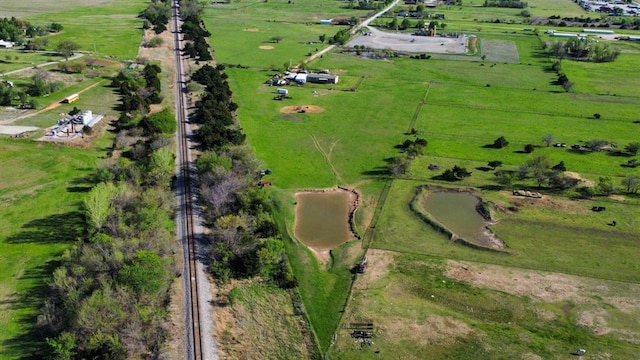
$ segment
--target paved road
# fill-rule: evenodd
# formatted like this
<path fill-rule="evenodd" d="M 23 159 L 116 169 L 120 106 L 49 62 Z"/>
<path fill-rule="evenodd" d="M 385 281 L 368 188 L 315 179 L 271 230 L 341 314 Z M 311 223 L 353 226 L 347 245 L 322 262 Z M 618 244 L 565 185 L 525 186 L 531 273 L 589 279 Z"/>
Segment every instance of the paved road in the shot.
<path fill-rule="evenodd" d="M 2 73 L 0 75 L 2 76 L 11 75 L 17 73 L 18 73 L 29 70 L 34 68 L 34 66 L 31 66 L 27 67 L 11 71 Z M 35 65 L 35 67 L 39 68 L 48 66 L 64 62 L 64 60 L 57 60 L 59 61 L 54 61 Z M 77 53 L 67 59 L 70 60 L 74 60 L 82 57 L 85 55 L 82 53 Z"/>
<path fill-rule="evenodd" d="M 382 15 L 391 9 L 403 0 L 396 0 L 379 12 L 368 18 L 359 24 L 352 28 L 350 33 L 353 35 L 362 28 L 369 25 L 369 23 L 378 17 Z M 319 57 L 332 50 L 337 45 L 329 45 L 329 46 L 313 54 L 306 59 L 305 62 L 309 63 Z"/>

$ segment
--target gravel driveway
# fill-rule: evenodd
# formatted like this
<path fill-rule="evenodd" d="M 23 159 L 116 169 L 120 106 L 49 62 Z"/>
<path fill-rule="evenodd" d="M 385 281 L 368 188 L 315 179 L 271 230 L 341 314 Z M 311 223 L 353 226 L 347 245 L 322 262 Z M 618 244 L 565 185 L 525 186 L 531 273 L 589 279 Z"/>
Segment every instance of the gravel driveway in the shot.
<path fill-rule="evenodd" d="M 346 46 L 351 47 L 358 45 L 363 45 L 366 47 L 376 49 L 389 49 L 397 51 L 421 53 L 425 52 L 430 53 L 459 54 L 463 54 L 467 52 L 467 42 L 468 38 L 464 36 L 456 38 L 435 36 L 437 37 L 418 36 L 402 33 L 384 32 L 369 26 L 369 35 L 359 35 L 347 43 Z"/>

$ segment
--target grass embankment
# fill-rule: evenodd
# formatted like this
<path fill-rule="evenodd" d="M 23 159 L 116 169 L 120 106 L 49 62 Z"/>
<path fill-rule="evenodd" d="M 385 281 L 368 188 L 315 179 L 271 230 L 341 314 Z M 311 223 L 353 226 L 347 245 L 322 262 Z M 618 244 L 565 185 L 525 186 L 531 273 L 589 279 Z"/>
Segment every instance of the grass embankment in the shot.
<path fill-rule="evenodd" d="M 60 145 L 9 139 L 3 136 L 0 140 L 0 162 L 5 170 L 0 173 L 0 265 L 0 297 L 2 301 L 2 315 L 0 319 L 0 356 L 4 359 L 20 359 L 31 355 L 40 345 L 34 327 L 38 309 L 42 305 L 46 281 L 57 264 L 55 259 L 83 234 L 84 217 L 80 211 L 80 204 L 84 193 L 88 191 L 92 184 L 86 183 L 84 177 L 89 174 L 102 154 L 99 149 L 78 149 Z"/>
<path fill-rule="evenodd" d="M 216 340 L 225 355 L 234 358 L 287 359 L 300 359 L 312 357 L 315 352 L 313 346 L 309 344 L 310 338 L 306 322 L 292 302 L 291 295 L 285 290 L 265 284 L 246 282 L 234 284 L 228 295 L 229 305 L 216 311 L 216 316 L 219 326 L 225 327 L 218 330 Z"/>

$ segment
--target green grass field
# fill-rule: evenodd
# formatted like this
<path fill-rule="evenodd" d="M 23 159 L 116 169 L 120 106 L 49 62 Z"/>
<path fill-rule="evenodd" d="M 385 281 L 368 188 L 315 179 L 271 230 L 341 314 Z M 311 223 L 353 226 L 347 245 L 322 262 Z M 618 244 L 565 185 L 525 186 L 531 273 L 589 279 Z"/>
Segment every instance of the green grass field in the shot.
<path fill-rule="evenodd" d="M 38 311 L 42 304 L 45 293 L 45 284 L 63 251 L 79 239 L 83 232 L 83 216 L 79 210 L 83 196 L 92 186 L 83 179 L 96 165 L 101 154 L 100 150 L 77 149 L 65 146 L 21 140 L 16 140 L 3 136 L 0 140 L 0 162 L 5 170 L 0 173 L 0 239 L 1 255 L 0 296 L 2 300 L 2 315 L 0 319 L 0 356 L 4 359 L 20 359 L 37 353 L 40 345 L 34 327 Z"/>
<path fill-rule="evenodd" d="M 85 179 L 97 166 L 111 138 L 108 134 L 97 140 L 91 148 L 79 149 L 63 145 L 12 139 L 3 134 L 0 138 L 0 159 L 3 169 L 0 173 L 0 294 L 2 314 L 0 318 L 0 359 L 42 358 L 44 346 L 36 328 L 37 316 L 46 294 L 46 285 L 63 252 L 83 236 L 84 218 L 81 209 L 82 197 L 93 185 Z M 117 1 L 42 3 L 12 2 L 6 6 L 10 12 L 26 17 L 32 24 L 47 25 L 55 21 L 66 27 L 62 33 L 50 36 L 49 47 L 54 48 L 61 39 L 70 39 L 80 44 L 83 51 L 97 52 L 97 57 L 107 56 L 117 59 L 135 59 L 142 32 L 137 14 L 144 8 L 145 1 Z M 66 87 L 48 96 L 36 99 L 40 105 L 45 106 L 58 101 L 72 93 L 84 90 L 78 102 L 17 121 L 15 125 L 35 125 L 43 128 L 53 125 L 61 112 L 69 112 L 73 106 L 91 110 L 96 114 L 114 114 L 117 97 L 103 77 L 111 75 L 119 65 L 114 62 L 114 67 L 89 69 L 82 75 L 70 76 Z M 0 71 L 9 71 L 60 59 L 49 54 L 3 51 L 0 55 Z M 22 73 L 6 76 L 19 87 L 30 82 Z"/>
<path fill-rule="evenodd" d="M 578 310 L 555 322 L 538 318 L 528 308 L 527 299 L 455 284 L 448 303 L 431 304 L 424 294 L 411 293 L 417 287 L 430 287 L 419 264 L 454 259 L 501 265 L 526 272 L 545 270 L 594 278 L 638 282 L 637 266 L 632 255 L 636 251 L 638 199 L 628 195 L 624 201 L 603 197 L 578 201 L 557 193 L 545 206 L 520 205 L 517 213 L 495 213 L 499 220 L 491 229 L 507 242 L 511 255 L 493 254 L 455 245 L 408 210 L 408 205 L 417 186 L 427 183 L 480 188 L 486 200 L 507 207 L 513 200 L 506 191 L 499 191 L 492 171 L 479 171 L 491 160 L 502 160 L 505 169 L 514 170 L 534 156 L 547 155 L 553 164 L 563 160 L 568 169 L 591 181 L 610 175 L 618 187 L 621 178 L 638 172 L 620 165 L 629 159 L 600 153 L 580 154 L 563 148 L 545 147 L 541 138 L 552 132 L 557 142 L 572 144 L 599 138 L 625 145 L 636 140 L 638 97 L 634 89 L 639 50 L 636 44 L 616 44 L 623 52 L 615 62 L 596 64 L 563 60 L 562 70 L 576 86 L 568 94 L 556 83 L 557 75 L 549 69 L 553 61 L 542 51 L 541 42 L 550 39 L 524 30 L 519 9 L 478 8 L 479 0 L 460 7 L 439 7 L 436 12 L 446 13 L 447 32 L 468 31 L 478 36 L 481 52 L 515 45 L 518 55 L 516 63 L 462 56 L 418 61 L 398 58 L 378 62 L 332 52 L 309 64 L 310 69 L 329 69 L 345 80 L 345 85 L 289 87 L 290 100 L 273 101 L 274 88 L 263 85 L 283 64 L 298 63 L 318 46 L 318 34 L 333 35 L 339 28 L 318 26 L 316 20 L 338 14 L 350 15 L 354 12 L 326 2 L 237 2 L 207 7 L 206 20 L 219 63 L 247 65 L 249 69 L 227 68 L 234 97 L 240 106 L 238 116 L 251 146 L 273 172 L 271 178 L 279 194 L 280 214 L 289 230 L 293 223 L 292 193 L 296 190 L 341 185 L 358 187 L 366 200 L 355 219 L 372 248 L 400 252 L 397 266 L 406 269 L 379 280 L 389 284 L 368 292 L 356 290 L 342 320 L 335 313 L 342 285 L 350 276 L 335 270 L 350 267 L 347 258 L 358 259 L 358 242 L 333 251 L 337 267 L 325 267 L 315 262 L 310 252 L 294 241 L 287 248 L 312 323 L 323 349 L 328 346 L 332 325 L 369 317 L 379 319 L 382 333 L 391 335 L 389 340 L 380 339 L 380 358 L 425 358 L 508 358 L 529 353 L 544 358 L 563 358 L 556 354 L 581 341 L 592 343 L 600 351 L 610 345 L 614 356 L 627 356 L 633 347 L 618 333 L 609 337 L 596 337 L 590 328 L 577 326 Z M 427 344 L 414 340 L 401 341 L 388 330 L 399 324 L 446 313 L 476 329 L 472 336 L 444 344 Z M 405 140 L 412 126 L 429 142 L 424 155 L 415 160 L 404 178 L 395 180 L 388 195 L 381 197 L 387 160 L 400 153 L 394 146 Z M 580 16 L 586 14 L 573 1 L 529 1 L 532 16 Z M 328 351 L 331 358 L 368 358 L 376 354 L 362 351 L 343 329 L 335 346 Z M 466 166 L 474 175 L 455 185 L 431 179 L 440 172 L 427 171 L 427 164 L 438 164 L 442 169 L 457 165 Z M 322 113 L 282 114 L 281 107 L 311 105 L 322 107 Z M 567 303 L 542 303 L 538 306 L 559 314 L 566 310 Z M 504 135 L 511 143 L 501 150 L 484 147 Z M 494 311 L 496 318 L 477 318 L 472 311 Z M 478 307 L 460 308 L 461 299 L 476 301 Z M 520 153 L 528 142 L 537 146 L 532 154 Z M 509 315 L 532 325 L 508 324 Z M 606 213 L 592 213 L 591 206 L 607 206 Z M 608 311 L 609 321 L 616 322 L 621 313 Z M 270 36 L 283 36 L 280 43 L 269 43 Z M 531 179 L 514 186 L 535 187 Z M 615 229 L 605 224 L 615 218 L 619 224 Z M 437 266 L 427 272 L 440 277 Z M 501 41 L 483 47 L 483 40 Z M 495 308 L 495 304 L 504 304 L 504 313 Z M 366 229 L 372 219 L 376 229 Z M 595 305 L 599 312 L 606 304 Z"/>
<path fill-rule="evenodd" d="M 136 17 L 145 7 L 146 2 L 142 0 L 129 1 L 125 0 L 116 0 L 105 2 L 97 1 L 93 4 L 86 2 L 69 2 L 70 6 L 50 8 L 48 4 L 43 4 L 43 9 L 52 9 L 24 17 L 29 21 L 39 25 L 47 25 L 53 22 L 61 23 L 65 29 L 61 32 L 49 36 L 49 48 L 53 49 L 61 40 L 72 40 L 80 45 L 81 50 L 121 60 L 135 59 L 142 34 L 142 20 Z M 34 3 L 23 2 L 23 6 L 32 10 Z"/>

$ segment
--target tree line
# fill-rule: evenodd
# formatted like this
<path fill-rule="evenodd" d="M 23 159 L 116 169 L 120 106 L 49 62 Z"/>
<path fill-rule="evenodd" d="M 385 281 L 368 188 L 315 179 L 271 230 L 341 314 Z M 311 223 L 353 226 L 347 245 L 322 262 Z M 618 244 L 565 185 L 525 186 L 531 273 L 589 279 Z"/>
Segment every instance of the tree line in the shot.
<path fill-rule="evenodd" d="M 198 61 L 207 61 L 213 59 L 209 46 L 206 39 L 211 35 L 205 28 L 201 18 L 197 2 L 191 1 L 182 1 L 181 5 L 183 22 L 181 27 L 181 31 L 185 40 L 190 40 L 184 45 L 183 52 L 191 58 L 195 59 Z"/>
<path fill-rule="evenodd" d="M 209 269 L 218 281 L 227 281 L 232 278 L 242 278 L 258 276 L 285 288 L 295 286 L 296 282 L 287 262 L 284 250 L 284 244 L 279 234 L 279 230 L 273 218 L 271 200 L 267 189 L 259 187 L 261 165 L 249 147 L 244 144 L 245 135 L 238 126 L 235 115 L 238 106 L 232 99 L 232 92 L 229 87 L 223 64 L 215 67 L 206 64 L 193 73 L 191 80 L 204 86 L 204 91 L 196 106 L 191 120 L 200 125 L 196 133 L 202 152 L 196 163 L 200 186 L 199 196 L 204 206 L 203 215 L 212 229 L 208 239 L 211 247 Z M 191 22 L 201 28 L 193 33 L 204 35 L 209 33 L 203 28 L 202 21 Z M 193 21 L 200 18 L 192 15 Z"/>
<path fill-rule="evenodd" d="M 140 17 L 144 19 L 143 26 L 144 29 L 152 28 L 157 35 L 163 32 L 167 29 L 167 25 L 171 16 L 171 0 L 152 0 L 148 5 L 146 9 L 141 12 Z"/>
<path fill-rule="evenodd" d="M 32 38 L 38 36 L 43 36 L 52 33 L 62 31 L 64 27 L 61 24 L 54 22 L 46 26 L 35 25 L 23 19 L 19 19 L 14 17 L 8 18 L 4 18 L 0 19 L 0 40 L 9 41 L 19 43 L 25 40 L 25 38 Z"/>

